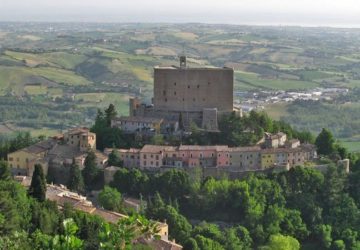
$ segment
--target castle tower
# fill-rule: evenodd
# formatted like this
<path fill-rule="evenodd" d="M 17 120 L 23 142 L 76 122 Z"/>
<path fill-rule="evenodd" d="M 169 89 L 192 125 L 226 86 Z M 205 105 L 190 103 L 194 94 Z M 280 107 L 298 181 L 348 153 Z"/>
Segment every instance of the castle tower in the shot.
<path fill-rule="evenodd" d="M 180 56 L 180 68 L 186 68 L 186 56 Z"/>

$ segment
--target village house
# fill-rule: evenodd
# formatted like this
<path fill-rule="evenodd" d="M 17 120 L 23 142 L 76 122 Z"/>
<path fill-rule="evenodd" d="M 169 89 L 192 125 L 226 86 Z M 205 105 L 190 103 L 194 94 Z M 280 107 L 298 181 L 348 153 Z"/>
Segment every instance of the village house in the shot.
<path fill-rule="evenodd" d="M 124 159 L 124 167 L 139 167 L 142 169 L 154 169 L 162 167 L 173 167 L 177 168 L 188 167 L 221 168 L 231 167 L 231 169 L 238 171 L 248 171 L 263 170 L 275 167 L 284 167 L 289 168 L 298 165 L 302 165 L 316 158 L 316 150 L 314 145 L 306 144 L 300 144 L 299 140 L 286 141 L 286 135 L 282 133 L 274 135 L 267 134 L 263 144 L 251 147 L 236 147 L 232 148 L 224 145 L 205 146 L 193 145 L 181 145 L 177 147 L 153 145 L 146 145 L 141 149 L 119 149 L 118 151 L 121 155 L 121 159 Z M 107 149 L 107 153 L 111 152 L 111 149 Z"/>
<path fill-rule="evenodd" d="M 285 145 L 286 140 L 287 142 L 287 137 L 285 133 L 279 132 L 280 133 L 273 134 L 269 133 L 265 133 L 264 138 L 265 136 L 265 141 L 264 146 L 267 148 L 277 148 Z"/>
<path fill-rule="evenodd" d="M 49 151 L 57 142 L 55 139 L 49 139 L 44 141 L 43 141 L 30 146 L 8 154 L 7 159 L 13 175 L 27 175 L 32 176 L 33 171 L 36 164 L 41 164 L 44 169 L 45 174 L 48 169 L 48 164 L 44 159 L 47 155 Z"/>
<path fill-rule="evenodd" d="M 133 116 L 131 117 L 127 116 L 123 116 L 118 118 L 114 118 L 111 122 L 111 127 L 117 127 L 119 128 L 126 133 L 156 133 L 156 134 L 160 133 L 161 126 L 163 122 L 163 119 L 158 118 L 146 117 L 141 117 Z"/>
<path fill-rule="evenodd" d="M 19 175 L 32 176 L 35 164 L 41 164 L 46 175 L 51 168 L 54 171 L 51 171 L 65 179 L 63 167 L 71 165 L 74 160 L 81 170 L 84 168 L 84 162 L 89 150 L 94 150 L 96 157 L 97 165 L 101 170 L 107 165 L 107 155 L 101 152 L 96 150 L 96 134 L 89 131 L 89 128 L 76 128 L 65 132 L 64 134 L 58 135 L 30 146 L 8 154 L 8 161 L 13 175 Z"/>
<path fill-rule="evenodd" d="M 175 153 L 177 147 L 167 146 L 149 145 L 145 145 L 140 151 L 140 168 L 143 169 L 159 168 L 159 167 L 163 166 L 163 161 L 167 153 L 169 155 Z"/>
<path fill-rule="evenodd" d="M 247 171 L 256 170 L 260 168 L 261 164 L 261 159 L 260 161 L 261 154 L 261 150 L 262 150 L 260 146 L 256 146 L 252 147 L 239 147 L 231 148 L 229 152 L 230 156 L 230 166 L 235 167 L 242 171 Z"/>

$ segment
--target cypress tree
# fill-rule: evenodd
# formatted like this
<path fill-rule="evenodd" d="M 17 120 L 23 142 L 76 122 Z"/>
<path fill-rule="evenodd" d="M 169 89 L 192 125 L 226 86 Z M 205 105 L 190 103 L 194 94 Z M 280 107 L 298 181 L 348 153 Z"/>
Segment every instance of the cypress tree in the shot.
<path fill-rule="evenodd" d="M 29 190 L 29 195 L 30 195 L 36 199 L 41 202 L 45 201 L 46 197 L 46 184 L 45 177 L 44 175 L 42 166 L 40 164 L 36 164 L 35 167 L 32 178 L 31 184 Z"/>
<path fill-rule="evenodd" d="M 113 104 L 110 104 L 108 108 L 105 111 L 105 115 L 106 123 L 107 127 L 110 127 L 111 125 L 111 120 L 115 118 L 117 114 L 115 107 Z"/>
<path fill-rule="evenodd" d="M 84 182 L 83 177 L 80 170 L 78 165 L 76 163 L 74 158 L 72 165 L 70 166 L 69 177 L 68 185 L 67 186 L 70 190 L 79 192 L 83 192 L 84 190 Z"/>
<path fill-rule="evenodd" d="M 94 152 L 93 151 L 89 151 L 84 163 L 85 166 L 83 170 L 82 171 L 83 179 L 87 189 L 91 189 L 94 183 L 93 183 L 95 179 L 99 172 L 96 162 L 96 156 Z"/>
<path fill-rule="evenodd" d="M 318 150 L 318 154 L 323 155 L 329 155 L 333 153 L 334 153 L 334 144 L 335 140 L 331 132 L 327 129 L 323 128 L 322 130 L 316 139 L 315 144 L 316 145 Z"/>
<path fill-rule="evenodd" d="M 11 172 L 7 162 L 3 160 L 0 160 L 0 180 L 9 180 L 11 177 Z"/>

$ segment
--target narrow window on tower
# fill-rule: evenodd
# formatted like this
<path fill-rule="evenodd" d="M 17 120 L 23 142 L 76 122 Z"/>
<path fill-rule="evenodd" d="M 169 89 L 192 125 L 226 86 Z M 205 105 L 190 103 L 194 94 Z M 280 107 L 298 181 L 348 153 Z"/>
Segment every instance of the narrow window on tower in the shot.
<path fill-rule="evenodd" d="M 163 94 L 165 97 L 166 93 L 166 90 L 163 90 Z"/>
<path fill-rule="evenodd" d="M 176 96 L 176 91 L 174 91 L 174 95 Z"/>

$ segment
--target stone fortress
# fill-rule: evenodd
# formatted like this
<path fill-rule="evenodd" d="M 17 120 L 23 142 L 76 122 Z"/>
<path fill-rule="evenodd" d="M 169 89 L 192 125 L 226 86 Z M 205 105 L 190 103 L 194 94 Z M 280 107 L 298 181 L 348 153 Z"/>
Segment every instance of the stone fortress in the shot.
<path fill-rule="evenodd" d="M 195 123 L 200 128 L 210 131 L 218 131 L 218 120 L 221 115 L 236 112 L 237 115 L 241 116 L 241 110 L 234 109 L 233 103 L 234 71 L 232 68 L 191 68 L 186 66 L 186 56 L 180 56 L 180 67 L 175 66 L 163 67 L 158 66 L 154 68 L 154 95 L 151 105 L 142 104 L 138 98 L 131 98 L 129 102 L 129 113 L 130 117 L 146 117 L 159 118 L 163 119 L 170 124 L 176 122 L 183 123 L 178 126 L 183 126 L 186 130 L 190 128 L 191 123 Z"/>

